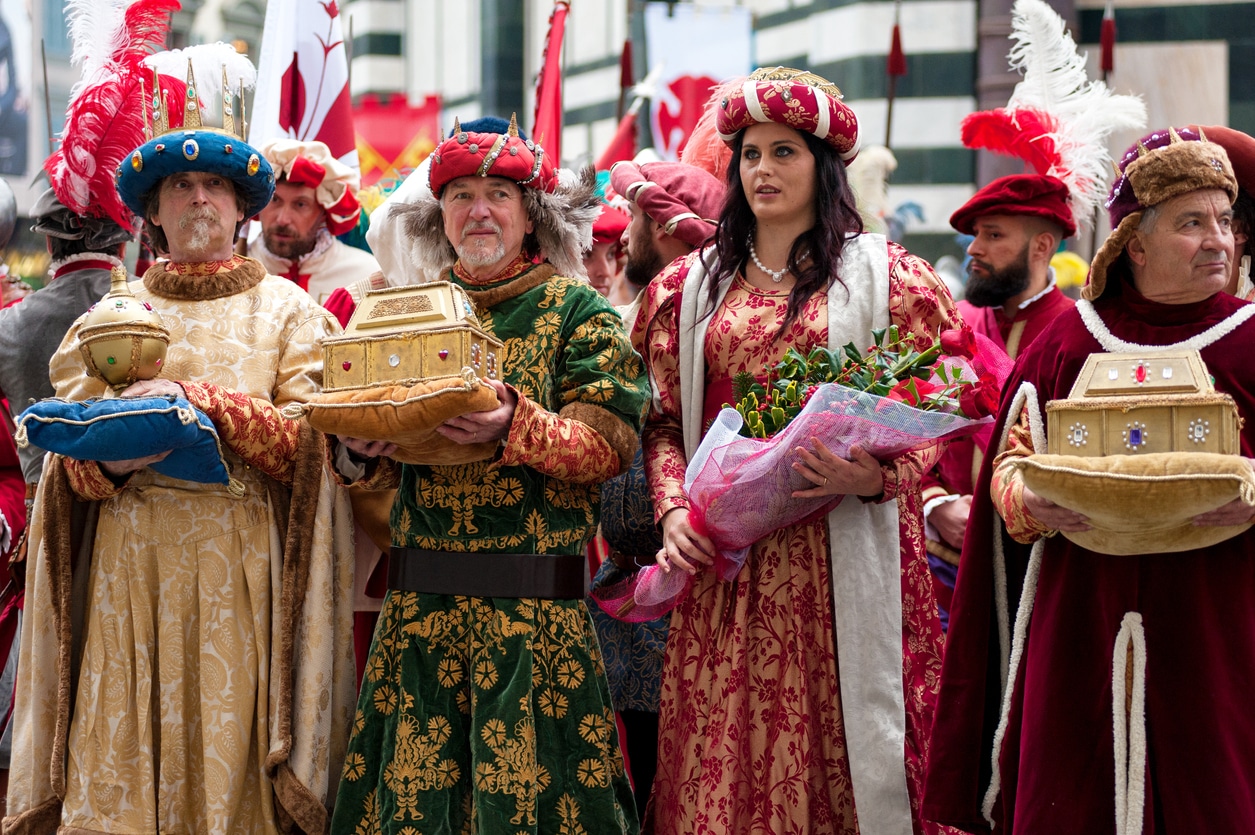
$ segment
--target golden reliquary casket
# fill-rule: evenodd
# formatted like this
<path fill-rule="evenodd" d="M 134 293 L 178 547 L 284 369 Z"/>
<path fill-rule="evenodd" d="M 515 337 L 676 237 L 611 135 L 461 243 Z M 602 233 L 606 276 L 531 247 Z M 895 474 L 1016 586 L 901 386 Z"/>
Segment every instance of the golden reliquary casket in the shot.
<path fill-rule="evenodd" d="M 1194 349 L 1143 353 L 1100 353 L 1089 356 L 1067 398 L 1045 403 L 1047 452 L 1013 460 L 1029 490 L 1061 506 L 1082 512 L 1089 518 L 1090 531 L 1062 532 L 1066 538 L 1090 550 L 1115 555 L 1166 553 L 1205 547 L 1248 530 L 1250 523 L 1228 526 L 1195 526 L 1193 518 L 1238 499 L 1255 506 L 1255 475 L 1240 451 L 1241 418 L 1232 396 L 1216 391 L 1200 353 Z"/>
<path fill-rule="evenodd" d="M 450 418 L 471 412 L 492 410 L 499 404 L 495 390 L 483 379 L 500 380 L 505 345 L 483 329 L 467 292 L 452 283 L 445 281 L 365 292 L 342 335 L 324 340 L 324 387 L 321 395 L 298 407 L 314 428 L 329 434 L 397 443 L 396 460 L 418 464 L 458 464 L 490 458 L 499 443 L 455 444 L 437 433 L 435 428 Z"/>

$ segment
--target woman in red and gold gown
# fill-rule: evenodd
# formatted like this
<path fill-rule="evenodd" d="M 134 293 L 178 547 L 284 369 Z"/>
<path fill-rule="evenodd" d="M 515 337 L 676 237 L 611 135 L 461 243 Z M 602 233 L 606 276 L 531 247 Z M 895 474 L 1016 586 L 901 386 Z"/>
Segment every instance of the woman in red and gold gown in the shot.
<path fill-rule="evenodd" d="M 721 102 L 716 128 L 732 148 L 728 195 L 713 246 L 674 263 L 653 282 L 632 337 L 648 364 L 655 395 L 644 436 L 646 466 L 665 544 L 657 559 L 667 570 L 695 572 L 695 584 L 673 613 L 665 662 L 651 827 L 658 833 L 801 833 L 938 832 L 918 816 L 930 725 L 940 669 L 942 639 L 924 549 L 918 480 L 940 454 L 937 445 L 884 463 L 854 449 L 852 461 L 838 458 L 816 442 L 797 453 L 795 466 L 814 486 L 801 495 L 831 495 L 836 506 L 825 516 L 779 529 L 755 544 L 735 581 L 722 583 L 708 567 L 714 546 L 694 528 L 683 488 L 686 462 L 720 407 L 732 399 L 731 379 L 741 370 L 760 375 L 790 348 L 871 346 L 873 330 L 895 325 L 923 348 L 941 331 L 961 325 L 953 301 L 930 265 L 879 235 L 864 234 L 843 168 L 857 151 L 857 122 L 833 85 L 812 74 L 778 68 L 758 71 Z"/>

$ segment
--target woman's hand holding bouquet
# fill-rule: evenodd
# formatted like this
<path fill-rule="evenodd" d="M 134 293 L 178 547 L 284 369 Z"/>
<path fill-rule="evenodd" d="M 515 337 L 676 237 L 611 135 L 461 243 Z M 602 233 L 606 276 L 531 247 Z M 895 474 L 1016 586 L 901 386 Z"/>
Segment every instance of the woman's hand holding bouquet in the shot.
<path fill-rule="evenodd" d="M 870 497 L 884 491 L 880 465 L 913 450 L 981 430 L 991 425 L 1010 362 L 995 344 L 964 329 L 943 332 L 933 344 L 919 351 L 893 327 L 873 333 L 874 343 L 864 356 L 852 343 L 837 352 L 818 347 L 805 355 L 791 347 L 762 381 L 745 372 L 732 381 L 736 405 L 724 405 L 687 466 L 685 487 L 691 508 L 676 528 L 692 532 L 715 548 L 710 563 L 722 580 L 731 580 L 739 571 L 752 544 L 775 530 L 825 514 L 851 492 Z M 674 606 L 692 581 L 688 571 L 673 571 L 670 551 L 693 553 L 693 537 L 687 534 L 682 549 L 677 538 L 659 554 L 659 568 L 647 567 L 623 589 L 604 589 L 598 600 L 612 615 L 630 620 L 654 619 Z"/>

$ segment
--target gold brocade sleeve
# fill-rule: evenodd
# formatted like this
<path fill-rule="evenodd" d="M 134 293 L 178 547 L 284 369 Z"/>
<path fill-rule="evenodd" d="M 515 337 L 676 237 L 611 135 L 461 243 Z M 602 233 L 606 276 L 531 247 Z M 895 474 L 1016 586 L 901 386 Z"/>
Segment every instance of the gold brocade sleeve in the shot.
<path fill-rule="evenodd" d="M 660 521 L 671 509 L 691 507 L 683 488 L 687 459 L 683 443 L 678 362 L 679 346 L 677 336 L 677 306 L 683 279 L 680 273 L 681 262 L 677 261 L 666 267 L 647 288 L 632 333 L 633 344 L 646 361 L 653 393 L 642 439 L 644 465 L 653 503 L 655 520 Z"/>
<path fill-rule="evenodd" d="M 620 456 L 608 440 L 588 423 L 549 412 L 520 393 L 503 451 L 493 466 L 527 466 L 548 476 L 575 483 L 594 484 L 602 482 L 618 474 L 620 469 Z"/>
<path fill-rule="evenodd" d="M 64 458 L 63 462 L 65 466 L 69 485 L 76 495 L 87 501 L 101 501 L 112 497 L 122 492 L 129 478 L 121 484 L 115 483 L 101 468 L 99 462 Z"/>
<path fill-rule="evenodd" d="M 282 483 L 291 483 L 293 463 L 299 439 L 299 421 L 284 418 L 273 403 L 210 383 L 181 382 L 189 401 L 212 419 L 222 441 L 246 462 Z"/>
<path fill-rule="evenodd" d="M 1020 472 L 1010 464 L 1013 459 L 1032 455 L 1034 449 L 1030 431 L 1028 411 L 1026 406 L 1010 430 L 1006 449 L 995 458 L 990 490 L 994 508 L 1004 520 L 1008 533 L 1014 540 L 1023 544 L 1029 544 L 1052 531 L 1035 519 L 1028 510 L 1023 501 L 1024 484 Z"/>

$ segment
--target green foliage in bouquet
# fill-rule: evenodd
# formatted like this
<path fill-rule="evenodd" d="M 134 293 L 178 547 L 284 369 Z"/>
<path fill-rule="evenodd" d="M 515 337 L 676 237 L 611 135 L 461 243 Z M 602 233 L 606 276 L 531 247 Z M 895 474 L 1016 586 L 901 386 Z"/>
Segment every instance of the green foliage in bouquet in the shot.
<path fill-rule="evenodd" d="M 949 368 L 941 362 L 944 346 L 957 356 L 971 357 L 975 347 L 969 331 L 948 331 L 920 352 L 911 341 L 901 339 L 897 325 L 873 332 L 874 343 L 864 356 L 852 342 L 837 351 L 818 346 L 805 355 L 794 348 L 788 348 L 783 359 L 774 366 L 766 368 L 767 384 L 762 384 L 750 372 L 740 372 L 733 379 L 734 406 L 744 421 L 740 434 L 747 437 L 765 439 L 777 434 L 795 418 L 821 384 L 834 383 L 848 388 L 899 401 L 920 410 L 960 412 L 964 393 L 978 384 L 977 380 L 965 378 L 960 367 Z"/>

